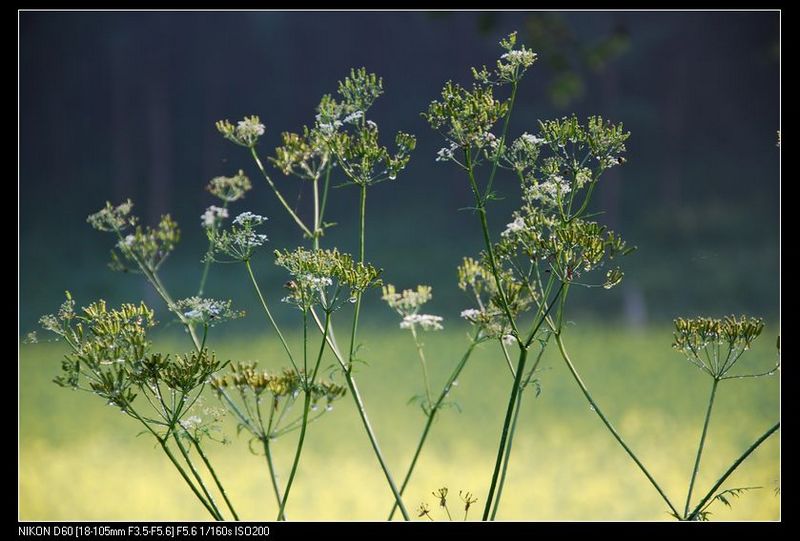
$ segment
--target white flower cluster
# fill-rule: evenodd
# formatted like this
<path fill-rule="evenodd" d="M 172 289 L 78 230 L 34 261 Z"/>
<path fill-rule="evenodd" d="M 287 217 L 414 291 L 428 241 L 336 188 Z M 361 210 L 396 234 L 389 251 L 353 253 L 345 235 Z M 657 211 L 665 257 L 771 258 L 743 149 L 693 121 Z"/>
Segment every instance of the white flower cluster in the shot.
<path fill-rule="evenodd" d="M 121 248 L 125 247 L 130 248 L 134 243 L 136 238 L 133 234 L 128 234 L 125 238 L 118 242 L 118 246 Z"/>
<path fill-rule="evenodd" d="M 437 153 L 437 157 L 435 161 L 449 161 L 454 159 L 455 151 L 458 150 L 459 146 L 456 142 L 451 142 L 449 147 L 444 147 L 440 149 Z"/>
<path fill-rule="evenodd" d="M 234 224 L 245 227 L 249 226 L 252 227 L 259 225 L 265 222 L 269 218 L 247 211 L 246 212 L 240 213 L 233 221 Z"/>
<path fill-rule="evenodd" d="M 552 175 L 545 181 L 538 183 L 533 183 L 528 189 L 528 197 L 532 200 L 538 200 L 544 203 L 555 203 L 559 197 L 571 192 L 571 188 L 568 182 L 560 175 Z"/>
<path fill-rule="evenodd" d="M 175 303 L 173 309 L 181 312 L 186 320 L 193 323 L 203 323 L 205 324 L 224 321 L 230 319 L 234 319 L 243 316 L 243 312 L 235 311 L 231 308 L 231 301 L 223 301 L 195 296 L 180 300 Z"/>
<path fill-rule="evenodd" d="M 523 46 L 520 50 L 512 50 L 501 55 L 501 59 L 505 60 L 511 64 L 514 64 L 526 67 L 531 65 L 536 59 L 537 55 Z"/>
<path fill-rule="evenodd" d="M 509 334 L 505 334 L 501 339 L 504 345 L 508 346 L 512 346 L 516 343 L 516 339 L 513 335 Z"/>
<path fill-rule="evenodd" d="M 187 419 L 180 421 L 180 426 L 186 430 L 190 430 L 200 425 L 203 420 L 198 416 L 194 415 L 187 418 Z"/>
<path fill-rule="evenodd" d="M 532 145 L 538 146 L 547 142 L 545 139 L 535 136 L 529 133 L 525 132 L 519 138 Z"/>
<path fill-rule="evenodd" d="M 494 134 L 490 132 L 486 132 L 483 136 L 483 139 L 486 145 L 487 146 L 494 150 L 499 146 L 499 141 Z"/>
<path fill-rule="evenodd" d="M 575 175 L 575 185 L 577 189 L 580 189 L 592 180 L 592 171 L 588 168 L 584 167 L 579 170 Z"/>
<path fill-rule="evenodd" d="M 262 245 L 268 241 L 267 235 L 263 234 L 258 234 L 252 231 L 241 231 L 234 237 L 236 242 L 243 250 L 247 250 L 262 246 Z"/>
<path fill-rule="evenodd" d="M 243 140 L 247 140 L 251 141 L 256 139 L 265 133 L 265 125 L 258 120 L 258 117 L 253 116 L 251 117 L 246 117 L 242 120 L 238 122 L 236 128 L 237 136 Z"/>
<path fill-rule="evenodd" d="M 360 119 L 364 116 L 363 111 L 354 111 L 344 117 L 342 121 L 349 124 L 354 124 Z"/>
<path fill-rule="evenodd" d="M 460 317 L 467 320 L 471 322 L 475 322 L 481 314 L 481 311 L 477 309 L 465 309 L 460 313 Z"/>
<path fill-rule="evenodd" d="M 333 283 L 332 278 L 325 276 L 315 276 L 311 274 L 307 274 L 303 277 L 303 281 L 310 287 L 316 289 L 321 289 L 332 285 Z"/>
<path fill-rule="evenodd" d="M 610 168 L 616 166 L 620 164 L 620 159 L 613 156 L 608 155 L 606 156 L 596 156 L 596 158 L 600 164 L 604 168 Z"/>
<path fill-rule="evenodd" d="M 213 205 L 208 207 L 201 217 L 202 224 L 205 228 L 209 228 L 213 227 L 229 216 L 228 211 L 226 208 L 214 206 Z"/>
<path fill-rule="evenodd" d="M 405 329 L 412 329 L 418 325 L 425 331 L 434 330 L 443 330 L 442 322 L 443 318 L 439 316 L 424 314 L 412 314 L 404 317 L 400 324 L 400 328 Z"/>
<path fill-rule="evenodd" d="M 501 234 L 502 237 L 507 237 L 517 232 L 521 231 L 525 229 L 525 223 L 523 217 L 518 217 L 512 222 L 507 224 L 506 228 Z"/>

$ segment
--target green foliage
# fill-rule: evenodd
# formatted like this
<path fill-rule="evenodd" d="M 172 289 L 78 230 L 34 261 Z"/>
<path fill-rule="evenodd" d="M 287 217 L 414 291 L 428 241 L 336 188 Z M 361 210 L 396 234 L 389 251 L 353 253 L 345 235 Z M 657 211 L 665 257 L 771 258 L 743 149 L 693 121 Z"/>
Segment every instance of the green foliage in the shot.
<path fill-rule="evenodd" d="M 213 178 L 209 183 L 206 188 L 210 193 L 221 200 L 226 203 L 231 203 L 244 198 L 245 194 L 253 188 L 250 179 L 240 169 L 237 174 L 230 177 L 220 176 Z"/>
<path fill-rule="evenodd" d="M 702 317 L 687 319 L 679 318 L 674 321 L 675 328 L 673 348 L 684 354 L 689 361 L 715 379 L 724 379 L 740 358 L 744 352 L 750 349 L 754 340 L 760 335 L 764 327 L 763 319 L 744 316 L 727 316 L 721 319 Z M 735 377 L 756 377 L 762 375 L 771 375 L 777 368 L 777 364 L 775 368 L 763 374 L 751 374 Z"/>
<path fill-rule="evenodd" d="M 327 312 L 340 308 L 342 301 L 354 298 L 354 295 L 363 293 L 367 288 L 381 286 L 380 275 L 382 271 L 369 264 L 355 261 L 351 255 L 339 253 L 338 249 L 328 250 L 309 250 L 302 248 L 291 250 L 275 251 L 275 264 L 287 270 L 293 279 L 287 284 L 289 294 L 284 301 L 295 305 L 302 310 L 307 310 L 319 303 Z"/>

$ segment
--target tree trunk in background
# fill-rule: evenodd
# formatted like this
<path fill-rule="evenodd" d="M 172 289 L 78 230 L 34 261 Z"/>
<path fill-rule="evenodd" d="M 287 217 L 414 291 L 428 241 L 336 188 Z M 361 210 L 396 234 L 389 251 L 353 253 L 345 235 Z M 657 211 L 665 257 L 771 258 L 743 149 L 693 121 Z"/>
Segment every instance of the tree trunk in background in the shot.
<path fill-rule="evenodd" d="M 132 102 L 133 96 L 131 90 L 132 78 L 127 74 L 125 60 L 130 53 L 130 42 L 126 33 L 121 28 L 111 36 L 110 57 L 111 101 L 112 145 L 112 177 L 113 203 L 118 203 L 126 199 L 135 197 L 134 174 L 134 156 L 132 131 L 136 126 L 131 117 L 134 109 Z"/>
<path fill-rule="evenodd" d="M 688 77 L 688 67 L 682 54 L 668 54 L 661 56 L 667 63 L 667 77 L 665 82 L 662 86 L 664 93 L 662 97 L 665 114 L 662 120 L 665 131 L 667 144 L 665 149 L 668 159 L 664 162 L 662 182 L 660 184 L 660 193 L 663 205 L 674 208 L 680 205 L 681 193 L 681 184 L 684 179 L 684 143 L 686 136 L 686 117 Z"/>
<path fill-rule="evenodd" d="M 147 179 L 148 192 L 147 197 L 148 204 L 147 213 L 149 223 L 155 224 L 163 213 L 167 212 L 169 208 L 172 174 L 172 149 L 170 118 L 171 118 L 168 100 L 167 84 L 162 80 L 154 80 L 147 89 L 147 129 L 149 149 L 149 163 Z"/>

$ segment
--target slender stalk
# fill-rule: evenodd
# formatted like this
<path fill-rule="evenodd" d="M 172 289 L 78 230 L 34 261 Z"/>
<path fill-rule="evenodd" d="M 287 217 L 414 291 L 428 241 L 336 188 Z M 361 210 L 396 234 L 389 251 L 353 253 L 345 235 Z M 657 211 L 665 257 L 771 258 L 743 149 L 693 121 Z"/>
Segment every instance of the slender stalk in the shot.
<path fill-rule="evenodd" d="M 280 506 L 283 500 L 277 481 L 277 475 L 274 466 L 269 441 L 269 435 L 265 435 L 261 439 L 265 453 L 266 460 L 274 493 L 278 504 Z M 285 513 L 280 516 L 278 520 L 286 520 Z"/>
<path fill-rule="evenodd" d="M 318 185 L 318 180 L 315 180 L 313 193 L 315 214 L 314 212 L 314 224 L 315 234 L 312 240 L 313 250 L 319 250 L 320 244 L 321 229 L 320 229 L 322 214 L 324 210 L 320 210 L 319 194 Z M 327 183 L 329 179 L 329 169 L 326 177 L 325 194 L 327 197 Z"/>
<path fill-rule="evenodd" d="M 432 396 L 430 386 L 426 360 L 424 354 L 423 346 L 420 342 L 414 326 L 412 326 L 411 329 L 413 339 L 415 344 L 422 369 L 425 389 L 427 402 L 426 405 L 426 409 L 432 408 Z"/>
<path fill-rule="evenodd" d="M 496 496 L 490 518 L 490 521 L 494 521 L 499 508 L 501 498 L 504 486 L 515 433 L 522 402 L 523 392 L 529 384 L 543 356 L 545 350 L 545 346 L 542 346 L 533 365 L 526 378 L 522 383 L 518 391 L 518 397 L 510 430 L 510 434 L 506 448 L 502 469 Z"/>
<path fill-rule="evenodd" d="M 475 179 L 470 150 L 466 148 L 465 157 L 469 179 L 474 196 L 478 213 L 480 217 L 485 246 L 489 260 L 490 265 L 490 269 L 494 277 L 501 301 L 502 307 L 513 331 L 513 334 L 521 347 L 522 347 L 513 315 L 511 314 L 506 295 L 501 282 L 497 268 L 496 259 L 493 246 L 491 240 L 485 206 L 480 194 L 480 190 Z"/>
<path fill-rule="evenodd" d="M 319 350 L 312 375 L 309 376 L 307 370 L 304 374 L 304 391 L 305 395 L 303 412 L 296 452 L 287 484 L 283 497 L 281 501 L 277 520 L 285 520 L 285 509 L 298 466 L 308 425 L 309 424 L 308 417 L 311 404 L 312 394 L 312 389 L 322 358 L 326 342 L 328 328 L 330 320 L 330 313 L 326 311 L 325 327 Z M 304 309 L 304 366 L 306 366 L 307 334 L 307 319 L 308 311 Z"/>
<path fill-rule="evenodd" d="M 664 492 L 650 473 L 634 453 L 607 419 L 592 397 L 578 373 L 567 352 L 564 345 L 560 330 L 554 329 L 556 341 L 561 355 L 574 379 L 585 396 L 594 412 L 599 416 L 602 421 L 614 437 L 644 474 L 668 506 L 675 516 L 679 516 L 678 512 Z"/>
<path fill-rule="evenodd" d="M 489 520 L 494 522 L 499 506 L 503 491 L 515 433 L 522 402 L 523 394 L 520 389 L 514 411 L 508 441 L 505 451 L 501 472 L 496 495 Z"/>
<path fill-rule="evenodd" d="M 410 517 L 386 463 L 379 446 L 375 435 L 366 413 L 364 405 L 355 381 L 350 372 L 345 370 L 345 376 L 350 392 L 354 399 L 358 412 L 366 431 L 373 449 L 382 469 L 402 515 L 406 521 L 410 520 Z"/>
<path fill-rule="evenodd" d="M 346 363 L 336 341 L 332 326 L 325 339 L 335 356 L 343 372 L 363 425 L 366 431 L 372 447 L 405 520 L 411 520 L 403 503 L 379 446 L 375 435 L 370 423 L 359 391 L 351 372 L 355 335 L 355 324 L 351 335 L 351 353 Z M 360 260 L 364 261 L 364 236 L 365 214 L 366 186 L 362 186 L 360 220 Z M 326 172 L 326 176 L 320 209 L 320 222 L 324 214 L 328 191 L 330 168 Z M 312 315 L 319 330 L 324 333 L 325 328 L 316 313 L 311 309 Z M 356 311 L 360 311 L 361 294 L 357 294 Z M 300 220 L 294 219 L 304 232 L 308 233 L 307 229 Z M 283 204 L 287 211 L 295 218 L 297 218 L 288 206 Z M 318 243 L 315 243 L 315 248 L 318 248 Z M 255 282 L 250 270 L 251 278 Z M 266 310 L 266 303 L 262 303 Z M 258 157 L 254 156 L 259 164 Z"/>
<path fill-rule="evenodd" d="M 487 187 L 484 196 L 484 200 L 491 194 L 491 190 L 498 166 L 500 150 L 504 147 L 508 132 L 511 114 L 514 106 L 518 85 L 518 81 L 515 80 L 512 84 L 512 89 L 509 101 L 509 105 L 504 122 L 502 133 L 497 153 L 494 158 L 491 172 L 487 183 Z"/>
<path fill-rule="evenodd" d="M 267 173 L 254 147 L 250 147 L 251 154 L 263 176 L 273 191 L 280 202 L 295 222 L 308 237 L 313 238 L 313 235 L 309 229 L 291 208 Z"/>
<path fill-rule="evenodd" d="M 435 417 L 449 393 L 452 387 L 464 368 L 478 342 L 474 339 L 448 379 L 436 401 L 431 408 L 427 418 L 417 446 L 399 492 L 401 496 L 409 483 L 417 462 L 427 438 Z M 397 501 L 395 501 L 388 518 L 391 521 L 398 507 Z"/>
<path fill-rule="evenodd" d="M 178 448 L 187 464 L 191 472 L 200 486 L 211 507 L 213 508 L 218 520 L 222 521 L 224 519 L 213 498 L 207 488 L 201 476 L 195 467 L 190 458 L 186 449 L 181 442 L 177 432 L 172 431 L 173 438 L 176 443 Z"/>
<path fill-rule="evenodd" d="M 209 512 L 215 520 L 219 520 L 211 507 L 200 493 L 170 450 L 167 444 L 167 440 L 158 435 L 148 423 L 132 408 L 128 407 L 127 411 L 145 427 L 156 439 L 164 452 L 187 484 L 198 499 Z"/>
<path fill-rule="evenodd" d="M 711 414 L 717 388 L 720 380 L 715 377 L 713 381 L 712 388 L 705 417 L 699 445 L 688 491 L 684 512 L 684 516 L 688 515 L 691 498 L 703 451 Z"/>
<path fill-rule="evenodd" d="M 324 222 L 324 218 L 326 207 L 329 189 L 330 181 L 330 176 L 332 167 L 329 163 L 325 170 L 325 177 L 323 185 L 323 190 L 319 213 L 318 218 L 318 222 L 321 226 Z"/>
<path fill-rule="evenodd" d="M 365 222 L 366 192 L 367 188 L 366 184 L 361 184 L 360 203 L 360 216 L 359 239 L 359 261 L 364 264 L 365 258 Z M 357 292 L 351 334 L 348 364 L 348 371 L 351 369 L 354 357 L 356 337 L 362 298 L 362 292 Z"/>
<path fill-rule="evenodd" d="M 273 317 L 264 297 L 256 280 L 249 261 L 248 259 L 245 264 L 252 283 L 253 284 L 259 298 L 262 306 L 273 328 L 276 332 L 295 370 L 299 373 L 299 369 L 295 362 L 294 358 L 285 339 Z"/>
<path fill-rule="evenodd" d="M 209 460 L 203 451 L 198 441 L 194 436 L 187 432 L 188 436 L 194 445 L 199 455 L 212 477 L 218 489 L 224 500 L 234 519 L 234 520 L 239 521 L 240 519 L 229 499 L 225 490 Z"/>
<path fill-rule="evenodd" d="M 509 429 L 512 417 L 520 383 L 522 378 L 527 358 L 528 350 L 524 348 L 520 348 L 520 353 L 517 365 L 513 387 L 509 397 L 509 403 L 507 408 L 499 445 L 496 460 L 489 491 L 487 497 L 482 520 L 488 520 L 502 462 L 509 433 Z"/>
<path fill-rule="evenodd" d="M 206 259 L 197 294 L 198 297 L 202 297 L 207 279 L 212 259 L 210 256 L 212 253 L 212 244 L 209 240 L 209 246 Z M 227 199 L 223 203 L 223 209 L 227 209 L 228 203 Z M 215 235 L 217 230 L 217 225 L 216 223 L 212 225 L 214 233 Z"/>
<path fill-rule="evenodd" d="M 728 469 L 718 480 L 700 501 L 686 520 L 692 520 L 696 517 L 698 513 L 712 496 L 715 492 L 751 453 L 755 451 L 761 444 L 780 428 L 780 421 L 769 429 L 750 446 Z"/>
<path fill-rule="evenodd" d="M 198 499 L 209 512 L 214 519 L 220 521 L 222 519 L 210 504 L 204 498 L 188 476 L 170 450 L 165 441 L 160 438 L 157 438 L 162 449 L 176 468 L 184 480 Z"/>
<path fill-rule="evenodd" d="M 334 338 L 330 332 L 325 340 L 333 353 L 343 373 L 352 397 L 354 401 L 361 420 L 371 444 L 375 455 L 381 467 L 397 503 L 405 520 L 410 520 L 410 518 L 384 458 L 367 415 L 366 410 L 355 380 L 347 366 L 345 359 Z M 311 312 L 317 326 L 321 332 L 325 332 L 323 324 L 312 308 Z"/>
<path fill-rule="evenodd" d="M 303 417 L 296 451 L 286 488 L 280 506 L 277 519 L 279 521 L 284 520 L 284 511 L 292 486 L 298 466 L 300 457 L 302 450 L 306 432 L 307 426 L 308 413 L 310 408 L 311 394 L 308 390 L 305 393 L 303 413 Z"/>
<path fill-rule="evenodd" d="M 174 313 L 187 329 L 190 335 L 194 345 L 198 352 L 201 352 L 200 343 L 193 325 L 187 321 L 183 315 L 174 309 L 174 302 L 166 289 L 163 285 L 158 277 L 157 272 L 153 269 L 134 252 L 128 248 L 122 248 L 127 251 L 128 255 L 134 259 L 139 267 L 142 273 L 161 297 L 167 305 L 168 309 Z M 121 231 L 117 228 L 113 229 L 120 241 L 124 240 Z M 120 246 L 125 246 L 124 242 Z"/>
<path fill-rule="evenodd" d="M 493 475 L 487 500 L 484 510 L 483 521 L 488 519 L 493 497 L 498 481 L 498 474 L 505 457 L 509 455 L 511 450 L 505 452 L 506 442 L 510 434 L 512 438 L 516 427 L 510 428 L 510 423 L 512 418 L 516 400 L 522 389 L 520 385 L 529 346 L 532 339 L 547 317 L 558 296 L 566 292 L 566 288 L 560 287 L 555 297 L 533 327 L 530 338 L 525 345 L 520 344 L 520 356 L 514 379 L 514 385 L 510 394 L 508 407 L 506 413 Z M 541 351 L 530 374 L 532 375 L 541 358 Z M 565 294 L 562 298 L 562 310 Z M 500 483 L 502 488 L 503 479 Z"/>

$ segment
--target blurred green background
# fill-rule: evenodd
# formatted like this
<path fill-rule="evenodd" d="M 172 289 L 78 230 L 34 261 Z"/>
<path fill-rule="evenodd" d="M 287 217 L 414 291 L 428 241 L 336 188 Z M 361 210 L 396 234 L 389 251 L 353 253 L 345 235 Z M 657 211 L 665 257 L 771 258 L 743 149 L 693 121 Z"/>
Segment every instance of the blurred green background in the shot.
<path fill-rule="evenodd" d="M 367 258 L 385 269 L 385 279 L 403 287 L 429 282 L 436 295 L 429 311 L 445 316 L 446 332 L 426 336 L 433 373 L 441 382 L 464 348 L 466 327 L 455 320 L 468 301 L 455 285 L 455 265 L 482 247 L 477 219 L 467 210 L 471 194 L 456 168 L 433 161 L 442 141 L 419 116 L 447 79 L 469 83 L 469 67 L 495 61 L 498 39 L 512 30 L 541 57 L 520 87 L 511 133 L 536 130 L 536 120 L 569 114 L 602 114 L 631 130 L 627 164 L 605 175 L 594 200 L 601 219 L 640 249 L 624 261 L 625 281 L 613 291 L 575 291 L 571 297 L 569 343 L 597 399 L 677 501 L 684 497 L 709 383 L 669 348 L 671 317 L 745 312 L 768 319 L 765 335 L 746 361 L 765 368 L 774 362 L 779 313 L 779 41 L 777 13 L 676 12 L 418 13 L 67 13 L 23 12 L 20 16 L 20 336 L 35 328 L 39 315 L 55 310 L 68 288 L 82 305 L 101 297 L 114 304 L 144 298 L 168 324 L 162 305 L 139 277 L 112 273 L 106 266 L 111 240 L 86 226 L 84 217 L 105 203 L 131 197 L 146 224 L 169 211 L 183 227 L 183 242 L 164 268 L 164 280 L 176 298 L 194 293 L 206 244 L 199 216 L 213 200 L 203 188 L 211 177 L 246 169 L 257 187 L 236 209 L 268 214 L 271 248 L 302 243 L 243 150 L 221 139 L 213 125 L 215 120 L 259 113 L 268 131 L 258 147 L 263 157 L 277 144 L 279 133 L 313 122 L 314 106 L 355 65 L 382 74 L 386 91 L 371 113 L 385 134 L 404 129 L 420 140 L 409 167 L 396 182 L 382 184 L 369 192 Z M 51 383 L 65 348 L 54 342 L 20 347 L 20 517 L 24 519 L 205 518 L 158 450 L 124 418 L 92 397 L 62 391 Z M 657 496 L 592 414 L 556 355 L 546 359 L 540 399 L 528 393 L 500 517 L 508 519 L 668 519 Z M 434 499 L 429 492 L 444 485 L 485 496 L 510 379 L 494 348 L 485 346 L 465 371 L 456 395 L 463 411 L 447 410 L 438 422 L 407 497 L 409 506 Z M 291 518 L 382 519 L 392 501 L 348 398 L 312 430 L 288 513 Z M 407 465 L 424 418 L 407 400 L 420 389 L 412 343 L 374 293 L 366 303 L 365 355 L 371 363 L 358 374 L 371 416 L 396 477 Z M 778 379 L 733 381 L 723 387 L 700 477 L 701 489 L 778 416 Z M 283 363 L 272 334 L 267 332 L 242 268 L 213 267 L 207 294 L 231 299 L 248 317 L 216 329 L 211 344 L 223 356 L 276 368 Z M 762 486 L 728 509 L 715 507 L 715 519 L 774 519 L 779 517 L 779 438 L 773 437 L 731 481 L 731 486 Z M 275 513 L 263 464 L 227 426 L 232 445 L 212 449 L 245 517 L 271 519 Z M 323 241 L 350 251 L 355 248 L 356 190 L 333 190 L 329 217 L 338 223 Z M 268 297 L 277 301 L 286 278 L 265 253 L 253 263 Z M 501 231 L 517 199 L 513 180 L 500 178 L 496 187 L 506 198 L 490 207 L 491 226 Z M 273 177 L 302 214 L 308 210 L 309 192 L 274 170 Z M 171 352 L 188 348 L 175 324 L 158 333 L 157 344 Z M 286 476 L 292 447 L 290 439 L 280 441 L 278 459 Z M 295 314 L 275 303 L 279 320 L 291 328 Z"/>

